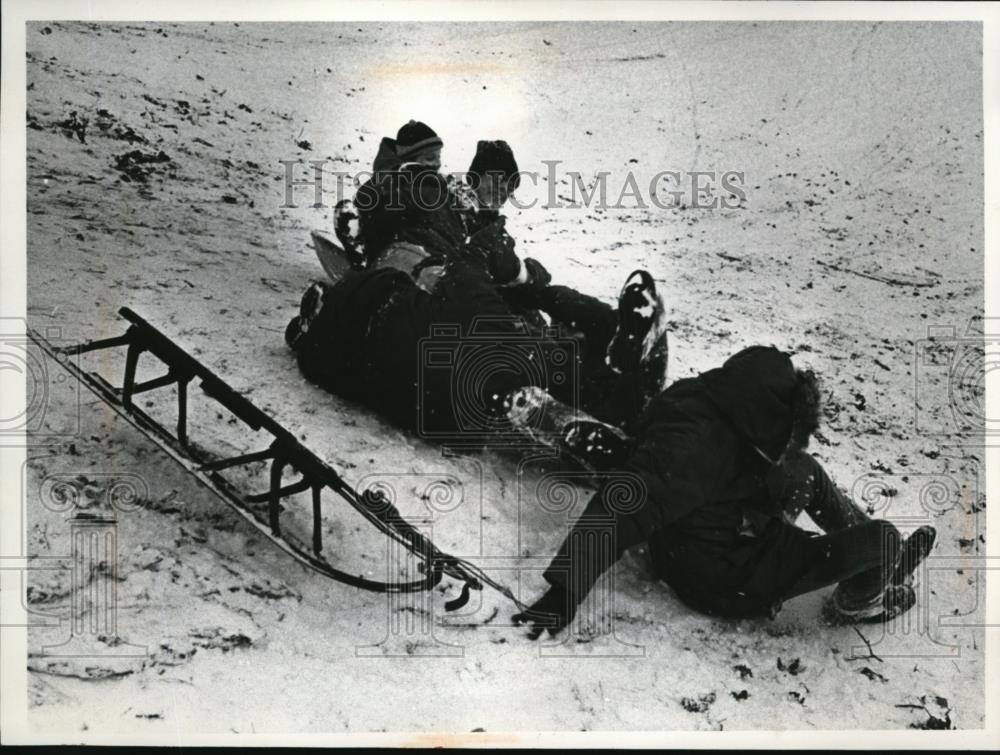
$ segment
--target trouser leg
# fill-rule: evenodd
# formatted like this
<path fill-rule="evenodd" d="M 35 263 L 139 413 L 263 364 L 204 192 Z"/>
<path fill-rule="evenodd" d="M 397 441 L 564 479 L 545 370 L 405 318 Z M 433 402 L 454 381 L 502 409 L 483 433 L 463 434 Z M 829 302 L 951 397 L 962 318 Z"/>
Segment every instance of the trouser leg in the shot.
<path fill-rule="evenodd" d="M 767 480 L 772 506 L 770 523 L 756 537 L 740 537 L 727 547 L 693 541 L 662 538 L 650 542 L 650 551 L 660 576 L 675 588 L 681 598 L 698 610 L 715 615 L 755 615 L 798 595 L 838 583 L 838 601 L 844 609 L 864 606 L 880 599 L 891 578 L 900 553 L 900 532 L 888 521 L 871 519 L 840 491 L 815 459 L 803 452 L 773 469 Z M 820 537 L 791 524 L 803 510 L 828 532 Z"/>
<path fill-rule="evenodd" d="M 546 312 L 555 324 L 581 331 L 585 337 L 589 361 L 599 361 L 603 363 L 607 348 L 617 326 L 617 314 L 613 307 L 597 299 L 565 286 L 549 285 L 539 292 L 539 308 Z"/>
<path fill-rule="evenodd" d="M 803 547 L 802 574 L 783 597 L 792 597 L 836 582 L 840 583 L 840 594 L 850 603 L 874 599 L 880 595 L 888 581 L 899 555 L 900 534 L 890 522 L 873 520 L 838 488 L 815 458 L 802 451 L 786 459 L 772 470 L 768 481 L 773 501 L 780 509 L 787 526 L 792 525 L 803 510 L 827 535 L 807 539 Z"/>
<path fill-rule="evenodd" d="M 884 520 L 872 520 L 862 524 L 854 525 L 823 536 L 812 538 L 807 545 L 807 568 L 787 590 L 781 599 L 794 597 L 839 582 L 839 590 L 845 604 L 861 605 L 879 597 L 890 580 L 899 556 L 901 539 L 899 531 L 890 523 Z"/>
<path fill-rule="evenodd" d="M 586 411 L 599 419 L 628 431 L 651 396 L 639 370 L 619 373 L 609 367 L 606 360 L 608 346 L 618 326 L 618 316 L 615 308 L 597 299 L 565 286 L 547 286 L 539 295 L 538 304 L 552 319 L 553 323 L 581 332 L 584 337 L 581 347 L 580 364 L 581 402 Z"/>
<path fill-rule="evenodd" d="M 581 409 L 602 421 L 626 428 L 637 416 L 646 401 L 639 375 L 617 373 L 605 364 L 604 353 L 616 326 L 616 314 L 610 306 L 565 287 L 548 287 L 538 296 L 556 322 L 563 322 L 583 332 L 585 337 L 583 344 L 569 338 L 551 337 L 530 330 L 523 318 L 516 316 L 483 265 L 464 259 L 449 260 L 444 276 L 433 291 L 437 322 L 457 324 L 466 338 L 474 329 L 482 336 L 485 329 L 495 344 L 497 368 L 487 373 L 479 372 L 481 382 L 474 390 L 498 412 L 503 410 L 500 402 L 513 390 L 535 384 L 572 409 Z M 539 359 L 534 365 L 521 364 L 515 352 L 514 342 L 526 343 Z M 510 349 L 510 359 L 502 357 L 503 349 Z"/>
<path fill-rule="evenodd" d="M 832 532 L 870 521 L 870 516 L 839 489 L 816 459 L 803 451 L 791 455 L 780 464 L 772 468 L 768 478 L 768 484 L 771 501 L 778 507 L 789 524 L 793 524 L 803 510 L 825 532 Z"/>
<path fill-rule="evenodd" d="M 439 322 L 458 324 L 465 338 L 474 330 L 491 338 L 497 345 L 498 367 L 485 377 L 482 393 L 505 395 L 512 390 L 529 385 L 537 385 L 573 408 L 583 408 L 601 419 L 609 412 L 615 417 L 627 412 L 631 397 L 627 378 L 623 381 L 595 355 L 590 336 L 595 336 L 601 355 L 614 330 L 614 311 L 604 303 L 562 287 L 541 297 L 555 306 L 553 319 L 580 315 L 575 327 L 585 332 L 586 343 L 581 346 L 569 338 L 551 338 L 529 330 L 523 318 L 515 315 L 483 265 L 463 258 L 449 261 L 444 275 L 433 293 Z M 539 356 L 542 363 L 518 368 L 518 361 L 512 349 L 510 359 L 501 358 L 501 350 L 516 342 L 526 343 Z M 571 354 L 575 354 L 576 364 L 571 366 L 562 360 Z M 617 398 L 620 383 L 625 383 L 624 399 Z"/>
<path fill-rule="evenodd" d="M 736 616 L 773 615 L 785 600 L 837 583 L 840 607 L 851 609 L 869 605 L 881 598 L 899 556 L 900 534 L 891 523 L 879 520 L 856 525 L 822 536 L 816 536 L 779 520 L 774 520 L 761 536 L 741 539 L 725 550 L 696 542 L 650 542 L 650 551 L 658 574 L 693 608 L 712 615 Z"/>
<path fill-rule="evenodd" d="M 628 432 L 653 393 L 660 389 L 659 382 L 646 380 L 639 370 L 619 373 L 609 367 L 606 360 L 608 347 L 618 327 L 618 314 L 616 308 L 567 286 L 549 285 L 543 287 L 521 286 L 510 287 L 504 294 L 508 301 L 515 300 L 520 308 L 539 308 L 549 316 L 554 326 L 562 328 L 566 337 L 579 332 L 583 337 L 577 340 L 579 400 L 580 408 L 600 420 L 624 429 Z M 562 400 L 572 401 L 567 394 Z"/>
<path fill-rule="evenodd" d="M 567 336 L 578 333 L 583 335 L 587 347 L 584 356 L 587 360 L 603 364 L 608 345 L 617 328 L 617 313 L 614 307 L 569 287 L 556 285 L 537 286 L 525 285 L 503 287 L 499 290 L 505 301 L 516 310 L 533 309 L 544 311 L 550 318 L 554 327 L 562 329 Z"/>
<path fill-rule="evenodd" d="M 482 263 L 462 258 L 448 260 L 445 270 L 432 295 L 435 324 L 457 326 L 459 343 L 458 360 L 454 366 L 455 374 L 476 382 L 458 386 L 455 391 L 465 398 L 476 401 L 487 414 L 500 418 L 506 411 L 505 401 L 517 389 L 536 385 L 564 403 L 575 406 L 577 387 L 572 379 L 550 380 L 557 371 L 572 372 L 566 345 L 532 330 L 524 319 L 513 312 Z"/>

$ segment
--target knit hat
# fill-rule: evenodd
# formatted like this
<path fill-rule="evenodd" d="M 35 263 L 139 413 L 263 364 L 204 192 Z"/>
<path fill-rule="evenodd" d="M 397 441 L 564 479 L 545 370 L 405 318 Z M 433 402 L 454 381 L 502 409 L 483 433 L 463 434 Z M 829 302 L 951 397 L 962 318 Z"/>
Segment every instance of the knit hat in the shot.
<path fill-rule="evenodd" d="M 433 147 L 443 147 L 443 142 L 433 129 L 422 122 L 411 120 L 399 129 L 396 139 L 397 157 L 402 158 L 408 157 Z"/>
<path fill-rule="evenodd" d="M 514 191 L 520 183 L 519 170 L 511 148 L 507 142 L 502 140 L 491 141 L 481 140 L 477 142 L 477 150 L 468 171 L 478 176 L 483 177 L 489 174 L 500 174 L 507 180 L 507 187 L 509 191 Z"/>

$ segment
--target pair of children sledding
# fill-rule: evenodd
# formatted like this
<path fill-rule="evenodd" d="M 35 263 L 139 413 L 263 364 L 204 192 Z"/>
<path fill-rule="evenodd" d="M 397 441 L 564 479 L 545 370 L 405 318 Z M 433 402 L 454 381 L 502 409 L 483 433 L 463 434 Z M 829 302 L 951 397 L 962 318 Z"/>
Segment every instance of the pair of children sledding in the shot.
<path fill-rule="evenodd" d="M 360 401 L 398 423 L 434 438 L 456 438 L 514 429 L 551 436 L 567 454 L 594 469 L 616 470 L 639 482 L 641 500 L 619 505 L 614 474 L 608 475 L 570 531 L 544 576 L 550 587 L 529 610 L 513 617 L 530 625 L 530 637 L 564 628 L 599 577 L 632 545 L 647 543 L 656 571 L 690 607 L 720 616 L 773 616 L 788 599 L 835 583 L 830 617 L 839 621 L 886 621 L 914 606 L 913 573 L 934 546 L 934 528 L 921 527 L 905 538 L 891 522 L 872 519 L 841 492 L 806 448 L 819 419 L 820 395 L 814 374 L 796 369 L 787 353 L 758 345 L 737 353 L 715 369 L 665 386 L 667 343 L 663 305 L 650 274 L 638 270 L 625 280 L 616 308 L 567 287 L 555 285 L 538 261 L 518 259 L 500 209 L 518 183 L 517 165 L 504 142 L 481 142 L 466 178 L 458 182 L 439 173 L 441 141 L 429 126 L 411 121 L 381 144 L 372 179 L 336 212 L 337 235 L 356 268 L 334 284 L 314 283 L 303 296 L 299 314 L 290 322 L 285 336 L 307 378 L 344 398 Z M 441 326 L 449 327 L 449 349 L 428 349 Z M 793 524 L 804 510 L 824 534 L 811 533 Z M 449 358 L 446 370 L 432 359 Z"/>

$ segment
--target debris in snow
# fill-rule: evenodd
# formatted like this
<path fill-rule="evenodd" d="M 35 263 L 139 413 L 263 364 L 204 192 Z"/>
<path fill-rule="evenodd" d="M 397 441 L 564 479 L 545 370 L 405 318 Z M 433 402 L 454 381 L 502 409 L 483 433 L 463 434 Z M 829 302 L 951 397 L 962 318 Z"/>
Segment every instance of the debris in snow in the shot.
<path fill-rule="evenodd" d="M 926 730 L 950 730 L 956 728 L 950 718 L 951 709 L 947 698 L 935 695 L 919 697 L 921 705 L 911 704 L 896 704 L 896 708 L 911 708 L 924 710 L 928 716 L 926 720 L 912 723 L 908 728 Z"/>
<path fill-rule="evenodd" d="M 86 131 L 89 123 L 89 119 L 78 116 L 77 111 L 72 111 L 69 116 L 61 121 L 54 123 L 65 132 L 67 136 L 71 136 L 75 135 L 81 143 L 86 143 Z"/>
<path fill-rule="evenodd" d="M 733 669 L 739 673 L 741 679 L 752 678 L 753 676 L 752 670 L 744 664 L 738 664 L 733 666 Z M 780 659 L 779 662 L 780 665 Z"/>
<path fill-rule="evenodd" d="M 889 682 L 886 677 L 866 666 L 858 671 L 872 681 L 878 680 L 884 683 Z"/>
<path fill-rule="evenodd" d="M 786 665 L 779 656 L 777 663 L 777 668 L 781 671 L 783 671 L 792 675 L 797 675 L 801 673 L 806 669 L 801 664 L 799 657 L 794 659 Z"/>
<path fill-rule="evenodd" d="M 146 153 L 139 150 L 135 150 L 115 156 L 114 166 L 122 175 L 123 180 L 139 182 L 145 182 L 154 171 L 157 164 L 171 163 L 171 158 L 162 150 L 157 153 Z"/>
<path fill-rule="evenodd" d="M 680 702 L 686 711 L 694 713 L 701 713 L 706 712 L 711 705 L 716 701 L 716 695 L 713 691 L 704 695 L 700 695 L 696 700 L 688 697 L 682 698 Z"/>

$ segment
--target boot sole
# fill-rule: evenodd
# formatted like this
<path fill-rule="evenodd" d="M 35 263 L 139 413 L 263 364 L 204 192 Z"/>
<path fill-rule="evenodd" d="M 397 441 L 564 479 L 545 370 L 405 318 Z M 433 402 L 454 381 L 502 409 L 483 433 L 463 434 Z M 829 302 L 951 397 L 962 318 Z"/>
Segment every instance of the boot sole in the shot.
<path fill-rule="evenodd" d="M 606 363 L 613 369 L 621 373 L 642 362 L 653 350 L 663 334 L 663 327 L 656 327 L 661 324 L 664 307 L 656 291 L 655 283 L 649 273 L 643 270 L 637 270 L 628 277 L 619 295 L 618 326 L 607 348 Z M 621 302 L 630 289 L 635 287 L 647 302 L 640 307 L 633 306 L 628 312 L 622 310 Z M 638 310 L 648 308 L 650 313 L 644 314 Z M 639 280 L 638 284 L 632 282 L 638 276 Z"/>

